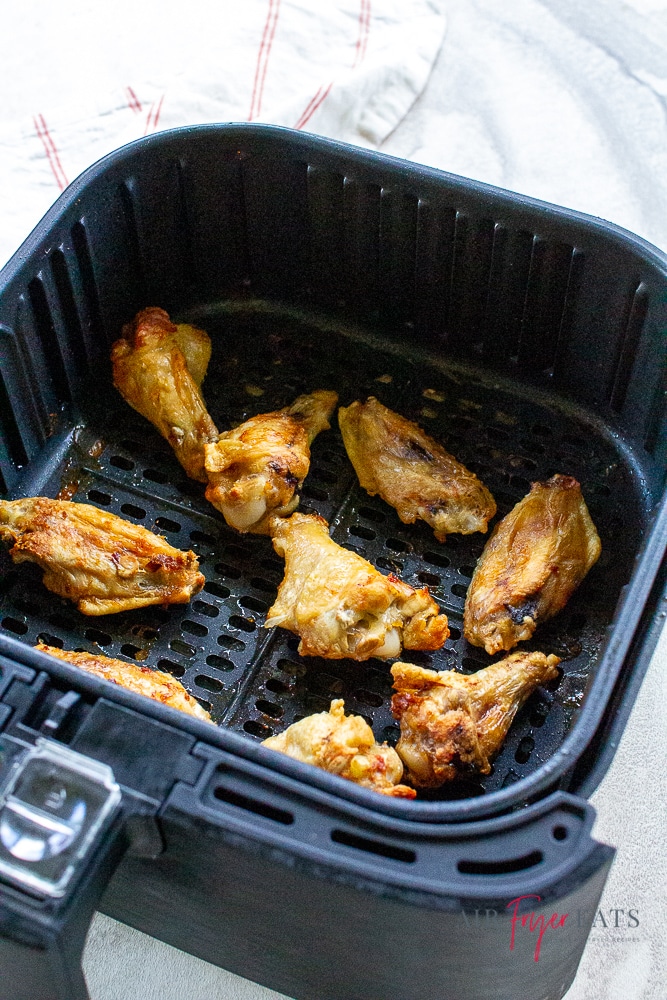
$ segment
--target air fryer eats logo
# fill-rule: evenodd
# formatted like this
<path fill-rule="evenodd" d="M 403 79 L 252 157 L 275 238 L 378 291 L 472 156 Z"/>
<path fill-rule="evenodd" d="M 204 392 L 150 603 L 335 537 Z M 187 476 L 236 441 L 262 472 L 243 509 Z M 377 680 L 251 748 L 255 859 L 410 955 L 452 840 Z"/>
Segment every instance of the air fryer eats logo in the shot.
<path fill-rule="evenodd" d="M 640 926 L 639 912 L 637 908 L 615 907 L 595 910 L 578 908 L 574 911 L 562 914 L 556 911 L 542 914 L 534 912 L 542 903 L 542 897 L 536 894 L 528 894 L 517 897 L 509 902 L 503 910 L 490 907 L 460 912 L 467 925 L 476 925 L 509 918 L 508 934 L 507 939 L 510 952 L 515 949 L 522 937 L 530 938 L 534 941 L 533 960 L 539 962 L 543 940 L 546 934 L 556 942 L 557 938 L 551 931 L 558 932 L 563 928 L 586 928 L 598 941 L 606 939 L 610 943 L 621 941 L 639 941 L 640 938 L 626 936 L 628 931 L 633 931 Z"/>
<path fill-rule="evenodd" d="M 519 915 L 519 908 L 523 900 L 534 900 L 541 903 L 541 896 L 534 894 L 530 894 L 517 897 L 506 905 L 511 914 L 511 922 L 510 951 L 514 950 L 517 931 L 517 927 L 526 928 L 528 933 L 537 933 L 534 954 L 535 963 L 539 961 L 542 940 L 547 930 L 551 928 L 555 930 L 564 926 L 569 914 L 560 915 L 554 911 L 547 920 L 543 914 L 536 914 L 533 910 Z"/>

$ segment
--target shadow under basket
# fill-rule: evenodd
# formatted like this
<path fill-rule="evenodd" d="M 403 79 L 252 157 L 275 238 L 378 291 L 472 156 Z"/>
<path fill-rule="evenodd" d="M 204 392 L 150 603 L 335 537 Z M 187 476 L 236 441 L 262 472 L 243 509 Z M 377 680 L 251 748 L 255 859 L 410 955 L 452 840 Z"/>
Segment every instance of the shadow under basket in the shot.
<path fill-rule="evenodd" d="M 88 618 L 42 586 L 40 571 L 0 553 L 0 969 L 0 998 L 86 998 L 80 962 L 87 927 L 95 907 L 189 952 L 300 1000 L 466 1000 L 486 998 L 491 974 L 496 1000 L 560 1000 L 573 980 L 614 852 L 589 836 L 594 814 L 587 800 L 610 763 L 664 620 L 667 257 L 615 226 L 437 171 L 314 137 L 267 126 L 219 125 L 175 130 L 140 140 L 106 157 L 75 180 L 0 274 L 0 488 L 6 498 L 41 495 L 93 504 L 162 534 L 175 546 L 196 551 L 207 585 L 190 604 Z M 378 741 L 397 742 L 388 663 L 301 658 L 291 633 L 262 628 L 284 568 L 267 537 L 236 534 L 206 501 L 202 485 L 187 479 L 166 443 L 112 388 L 109 352 L 123 325 L 148 304 L 207 329 L 214 346 L 203 395 L 221 431 L 317 388 L 335 389 L 342 405 L 372 395 L 421 426 L 485 481 L 504 516 L 535 482 L 560 472 L 577 478 L 602 540 L 602 556 L 564 610 L 539 629 L 528 647 L 562 657 L 559 677 L 522 707 L 489 775 L 459 781 L 411 802 L 382 796 L 263 748 L 260 741 L 338 699 L 371 724 Z M 451 636 L 438 653 L 406 653 L 404 659 L 432 668 L 474 672 L 491 661 L 461 635 L 464 596 L 486 536 L 450 536 L 439 544 L 425 524 L 403 525 L 393 509 L 360 488 L 334 422 L 315 442 L 299 509 L 326 517 L 336 541 L 416 587 L 426 585 L 449 619 Z M 37 642 L 112 656 L 171 672 L 212 713 L 214 727 L 83 673 L 32 648 Z M 42 852 L 24 846 L 38 828 L 50 830 Z"/>

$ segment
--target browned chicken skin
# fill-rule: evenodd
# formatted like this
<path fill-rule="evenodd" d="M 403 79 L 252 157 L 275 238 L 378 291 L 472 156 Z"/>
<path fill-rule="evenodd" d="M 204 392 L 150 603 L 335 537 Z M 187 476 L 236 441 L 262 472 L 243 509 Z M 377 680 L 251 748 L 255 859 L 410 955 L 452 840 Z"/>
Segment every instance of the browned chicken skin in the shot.
<path fill-rule="evenodd" d="M 196 717 L 204 721 L 211 721 L 210 715 L 186 690 L 183 685 L 170 674 L 105 656 L 80 652 L 68 651 L 40 643 L 35 648 L 65 661 L 90 673 Z"/>
<path fill-rule="evenodd" d="M 361 661 L 371 657 L 390 658 L 400 655 L 401 648 L 416 649 L 439 649 L 448 637 L 447 617 L 442 614 L 426 588 L 415 590 L 394 576 L 385 577 L 361 556 L 341 547 L 330 538 L 326 521 L 318 516 L 295 513 L 288 519 L 273 518 L 271 525 L 273 544 L 276 552 L 285 558 L 285 576 L 279 588 L 277 599 L 269 611 L 265 627 L 283 626 L 301 637 L 300 654 L 335 659 L 347 657 Z"/>
<path fill-rule="evenodd" d="M 339 409 L 338 416 L 345 447 L 362 486 L 371 495 L 378 494 L 395 509 L 403 522 L 409 524 L 421 519 L 432 527 L 438 540 L 444 542 L 448 533 L 470 534 L 477 531 L 486 532 L 488 523 L 497 510 L 494 499 L 478 478 L 414 423 L 388 409 L 373 396 L 364 403 L 356 401 L 348 407 Z"/>
<path fill-rule="evenodd" d="M 397 693 L 392 698 L 392 712 L 400 722 L 401 736 L 396 749 L 405 766 L 408 779 L 417 787 L 437 787 L 473 770 L 483 774 L 489 774 L 491 759 L 500 749 L 517 711 L 534 690 L 557 676 L 558 657 L 537 652 L 513 654 L 471 675 L 463 675 L 453 671 L 434 671 L 404 663 L 395 663 L 391 669 Z"/>
<path fill-rule="evenodd" d="M 216 442 L 205 445 L 205 467 L 209 482 L 205 497 L 223 514 L 228 524 L 241 532 L 268 534 L 271 515 L 288 516 L 299 503 L 299 492 L 310 465 L 310 445 L 319 432 L 329 428 L 329 419 L 338 399 L 336 392 L 318 390 L 310 394 L 300 396 L 293 404 L 280 410 L 252 417 L 236 428 L 220 434 Z"/>
<path fill-rule="evenodd" d="M 309 716 L 295 723 L 283 732 L 264 741 L 265 746 L 386 795 L 397 797 L 415 798 L 415 790 L 399 783 L 403 773 L 403 766 L 396 752 L 386 744 L 378 744 L 369 725 L 359 716 L 344 716 L 344 700 L 333 700 L 329 711 Z"/>
<path fill-rule="evenodd" d="M 198 570 L 198 560 L 193 552 L 175 549 L 162 538 L 143 528 L 88 504 L 37 497 L 11 501 L 0 501 L 0 540 L 13 545 L 10 554 L 15 564 L 24 561 L 34 562 L 44 570 L 43 584 L 51 591 L 74 602 L 82 613 L 89 615 L 103 615 L 155 604 L 187 603 L 204 586 L 205 578 Z"/>
<path fill-rule="evenodd" d="M 131 324 L 124 326 L 122 337 L 113 344 L 111 354 L 114 385 L 129 404 L 151 422 L 172 447 L 180 463 L 191 478 L 206 482 L 204 466 L 204 445 L 217 438 L 217 430 L 207 410 L 199 388 L 205 374 L 211 351 L 210 340 L 205 332 L 186 324 L 175 325 L 164 310 L 151 306 L 139 312 Z"/>
<path fill-rule="evenodd" d="M 495 528 L 478 562 L 467 593 L 464 616 L 464 636 L 472 645 L 484 647 L 489 654 L 513 648 L 517 643 L 530 639 L 538 623 L 550 618 L 562 609 L 600 555 L 601 543 L 575 478 L 556 474 L 546 482 L 532 484 L 531 490 Z"/>

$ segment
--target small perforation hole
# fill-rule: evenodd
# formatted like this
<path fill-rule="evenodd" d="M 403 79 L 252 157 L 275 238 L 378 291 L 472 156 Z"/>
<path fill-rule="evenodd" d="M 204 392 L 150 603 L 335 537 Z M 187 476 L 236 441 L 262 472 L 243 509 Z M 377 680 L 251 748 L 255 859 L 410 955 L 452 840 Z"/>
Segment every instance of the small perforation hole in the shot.
<path fill-rule="evenodd" d="M 280 719 L 284 713 L 284 709 L 280 706 L 267 700 L 262 699 L 258 699 L 255 703 L 256 708 L 263 714 L 275 719 Z"/>
<path fill-rule="evenodd" d="M 354 696 L 359 702 L 375 707 L 380 707 L 383 703 L 384 699 L 379 694 L 363 689 L 354 692 Z"/>
<path fill-rule="evenodd" d="M 290 687 L 278 678 L 270 678 L 266 681 L 265 688 L 275 694 L 281 695 L 289 693 Z"/>
<path fill-rule="evenodd" d="M 92 642 L 102 646 L 109 645 L 112 641 L 112 636 L 96 628 L 87 628 L 84 633 L 85 638 Z"/>
<path fill-rule="evenodd" d="M 446 556 L 440 553 L 431 552 L 429 551 L 424 553 L 423 557 L 425 561 L 432 565 L 442 568 L 447 568 L 450 564 L 450 559 Z"/>
<path fill-rule="evenodd" d="M 449 625 L 449 639 L 453 641 L 460 639 L 461 635 L 461 631 L 456 627 L 451 625 L 451 622 Z"/>
<path fill-rule="evenodd" d="M 122 513 L 136 519 L 142 519 L 147 515 L 145 510 L 131 503 L 125 503 L 120 508 Z"/>
<path fill-rule="evenodd" d="M 221 647 L 230 651 L 241 652 L 245 650 L 245 643 L 241 640 L 235 637 L 226 634 L 218 636 L 217 642 Z"/>
<path fill-rule="evenodd" d="M 561 842 L 567 839 L 569 832 L 568 828 L 562 825 L 556 825 L 552 830 L 552 835 L 554 839 Z"/>
<path fill-rule="evenodd" d="M 426 572 L 421 572 L 417 574 L 417 579 L 422 583 L 428 586 L 436 586 L 440 584 L 440 577 L 434 574 Z"/>
<path fill-rule="evenodd" d="M 166 517 L 159 516 L 155 521 L 155 526 L 162 530 L 174 533 L 181 531 L 181 525 L 177 522 Z"/>
<path fill-rule="evenodd" d="M 229 597 L 230 591 L 228 588 L 214 581 L 208 581 L 205 585 L 204 590 L 216 597 L 223 599 Z"/>
<path fill-rule="evenodd" d="M 135 468 L 135 463 L 123 456 L 117 455 L 112 455 L 109 460 L 110 464 L 125 471 L 129 471 Z"/>
<path fill-rule="evenodd" d="M 190 658 L 194 657 L 196 653 L 196 649 L 194 647 L 180 639 L 174 639 L 169 644 L 170 649 L 179 654 Z"/>
<path fill-rule="evenodd" d="M 157 665 L 158 669 L 169 673 L 178 678 L 183 676 L 186 668 L 184 666 L 166 658 L 163 658 L 158 661 Z"/>
<path fill-rule="evenodd" d="M 211 545 L 215 544 L 215 539 L 213 535 L 199 530 L 194 530 L 190 532 L 190 541 L 197 543 L 202 543 Z"/>
<path fill-rule="evenodd" d="M 215 572 L 224 577 L 228 577 L 234 579 L 241 577 L 242 571 L 236 567 L 230 565 L 226 563 L 220 562 L 215 565 Z"/>
<path fill-rule="evenodd" d="M 203 675 L 197 675 L 194 681 L 195 685 L 202 689 L 206 690 L 213 693 L 219 693 L 224 690 L 224 684 L 219 680 Z"/>
<path fill-rule="evenodd" d="M 274 593 L 277 587 L 269 581 L 262 578 L 253 577 L 250 582 L 253 587 L 258 590 L 269 593 Z"/>
<path fill-rule="evenodd" d="M 458 584 L 454 584 L 451 588 L 451 593 L 458 597 L 464 598 L 466 595 L 468 589 L 466 585 Z"/>
<path fill-rule="evenodd" d="M 376 523 L 381 523 L 385 521 L 385 514 L 370 507 L 361 507 L 358 512 L 361 517 Z"/>
<path fill-rule="evenodd" d="M 219 609 L 216 606 L 200 600 L 196 600 L 192 605 L 192 608 L 196 613 L 204 615 L 210 618 L 218 617 L 219 613 Z"/>
<path fill-rule="evenodd" d="M 395 560 L 391 560 L 384 557 L 378 557 L 375 564 L 380 568 L 398 574 L 403 571 L 403 564 Z"/>
<path fill-rule="evenodd" d="M 206 657 L 206 664 L 212 667 L 226 672 L 234 670 L 234 664 L 229 660 L 219 656 L 216 654 L 211 654 Z"/>
<path fill-rule="evenodd" d="M 239 629 L 248 633 L 254 632 L 257 626 L 255 622 L 238 615 L 232 615 L 229 619 L 229 623 L 230 627 Z"/>
<path fill-rule="evenodd" d="M 410 543 L 394 538 L 390 538 L 386 540 L 386 546 L 393 551 L 398 552 L 404 552 L 406 553 L 411 551 L 412 547 Z"/>
<path fill-rule="evenodd" d="M 520 740 L 515 753 L 515 760 L 519 763 L 523 764 L 527 762 L 535 746 L 535 740 L 530 736 L 525 736 Z"/>
<path fill-rule="evenodd" d="M 109 494 L 95 489 L 92 489 L 87 492 L 87 497 L 92 503 L 107 506 L 111 504 L 112 498 Z"/>
<path fill-rule="evenodd" d="M 18 635 L 23 635 L 28 632 L 28 627 L 26 623 L 12 617 L 7 617 L 2 620 L 2 626 L 6 629 Z"/>
<path fill-rule="evenodd" d="M 120 651 L 123 655 L 127 656 L 135 660 L 142 660 L 146 658 L 146 651 L 140 647 L 130 643 L 126 643 L 121 646 Z"/>
<path fill-rule="evenodd" d="M 288 659 L 280 659 L 277 664 L 279 669 L 290 676 L 299 677 L 303 677 L 307 671 L 306 665 L 300 663 L 296 663 Z"/>
<path fill-rule="evenodd" d="M 474 567 L 468 566 L 460 566 L 458 570 L 459 574 L 469 579 L 472 578 L 474 571 Z"/>
<path fill-rule="evenodd" d="M 64 644 L 62 639 L 53 635 L 46 633 L 41 633 L 36 637 L 38 643 L 44 644 L 53 647 L 62 649 Z"/>
<path fill-rule="evenodd" d="M 204 624 L 187 619 L 182 621 L 181 626 L 182 630 L 187 633 L 199 637 L 203 637 L 208 635 L 208 629 Z"/>
<path fill-rule="evenodd" d="M 272 735 L 273 735 L 273 730 L 268 726 L 256 720 L 249 720 L 244 723 L 243 728 L 245 732 L 253 736 L 265 739 Z"/>
<path fill-rule="evenodd" d="M 143 472 L 143 477 L 157 484 L 164 484 L 168 482 L 168 476 L 159 470 L 149 469 L 145 469 Z"/>
<path fill-rule="evenodd" d="M 268 607 L 266 603 L 258 599 L 251 596 L 244 595 L 239 598 L 238 602 L 240 606 L 248 610 L 254 611 L 258 613 L 264 614 L 268 611 Z"/>
<path fill-rule="evenodd" d="M 376 532 L 361 525 L 356 525 L 348 528 L 348 531 L 351 536 L 370 541 L 374 540 L 376 537 Z"/>

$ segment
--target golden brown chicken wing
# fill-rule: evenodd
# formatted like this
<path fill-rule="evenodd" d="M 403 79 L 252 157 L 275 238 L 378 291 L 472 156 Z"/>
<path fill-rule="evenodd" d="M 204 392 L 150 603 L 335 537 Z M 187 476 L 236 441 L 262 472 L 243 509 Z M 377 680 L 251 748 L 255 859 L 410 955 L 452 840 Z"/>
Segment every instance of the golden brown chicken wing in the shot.
<path fill-rule="evenodd" d="M 224 515 L 226 522 L 239 531 L 269 534 L 269 520 L 272 515 L 287 516 L 299 503 L 299 492 L 310 465 L 310 444 L 319 432 L 329 428 L 329 419 L 338 399 L 336 392 L 319 390 L 310 394 L 301 396 L 291 405 L 280 410 L 255 416 L 230 431 L 220 434 L 217 442 L 205 445 L 205 467 L 209 482 L 205 497 Z"/>
<path fill-rule="evenodd" d="M 114 385 L 129 404 L 152 423 L 173 448 L 179 461 L 189 476 L 206 483 L 204 465 L 204 444 L 217 439 L 217 430 L 207 410 L 199 388 L 205 374 L 211 350 L 210 341 L 205 332 L 186 324 L 174 325 L 164 310 L 152 306 L 138 313 L 132 323 L 125 326 L 121 338 L 112 345 L 111 355 Z"/>
<path fill-rule="evenodd" d="M 371 495 L 378 494 L 397 511 L 401 521 L 409 524 L 421 519 L 432 527 L 438 540 L 444 542 L 448 533 L 470 534 L 477 531 L 486 532 L 488 523 L 496 511 L 495 501 L 481 481 L 414 423 L 388 409 L 373 396 L 364 403 L 356 402 L 338 412 L 340 427 L 347 452 L 363 488 Z"/>
<path fill-rule="evenodd" d="M 488 654 L 513 648 L 516 644 L 530 638 L 539 622 L 549 619 L 562 609 L 600 555 L 601 543 L 576 479 L 562 475 L 555 475 L 546 482 L 532 484 L 531 490 L 495 528 L 478 562 L 467 593 L 464 616 L 464 636 L 472 645 L 484 647 Z"/>
<path fill-rule="evenodd" d="M 385 744 L 377 744 L 372 730 L 362 717 L 352 715 L 346 717 L 344 713 L 344 700 L 331 701 L 330 710 L 309 716 L 295 723 L 283 732 L 264 741 L 265 746 L 386 795 L 397 797 L 415 798 L 415 790 L 399 783 L 403 773 L 403 766 L 395 750 Z"/>
<path fill-rule="evenodd" d="M 155 604 L 187 603 L 204 586 L 205 578 L 198 570 L 198 560 L 193 552 L 175 549 L 159 536 L 144 528 L 87 504 L 38 497 L 11 501 L 0 501 L 0 540 L 13 545 L 10 554 L 15 563 L 26 561 L 34 562 L 44 570 L 43 583 L 51 591 L 76 603 L 79 610 L 86 615 L 102 615 Z"/>
<path fill-rule="evenodd" d="M 463 675 L 453 671 L 434 671 L 404 663 L 395 663 L 391 669 L 397 693 L 392 698 L 393 715 L 400 721 L 401 736 L 396 749 L 406 768 L 408 779 L 417 787 L 437 787 L 472 770 L 487 775 L 490 770 L 490 760 L 499 750 L 518 710 L 536 688 L 557 676 L 558 657 L 537 652 L 513 654 L 471 675 Z"/>
<path fill-rule="evenodd" d="M 336 659 L 347 657 L 361 661 L 371 657 L 392 658 L 399 655 L 402 647 L 410 649 L 439 649 L 448 637 L 447 617 L 442 614 L 426 588 L 415 590 L 394 576 L 385 577 L 361 556 L 338 545 L 329 537 L 327 521 L 318 516 L 295 513 L 288 519 L 273 518 L 271 526 L 274 550 L 285 559 L 285 576 L 279 588 L 277 599 L 269 611 L 265 627 L 283 626 L 301 637 L 300 654 Z"/>
<path fill-rule="evenodd" d="M 40 643 L 35 648 L 65 661 L 88 672 L 150 698 L 192 715 L 204 721 L 211 721 L 210 715 L 186 690 L 183 685 L 170 674 L 105 656 L 64 650 Z"/>

